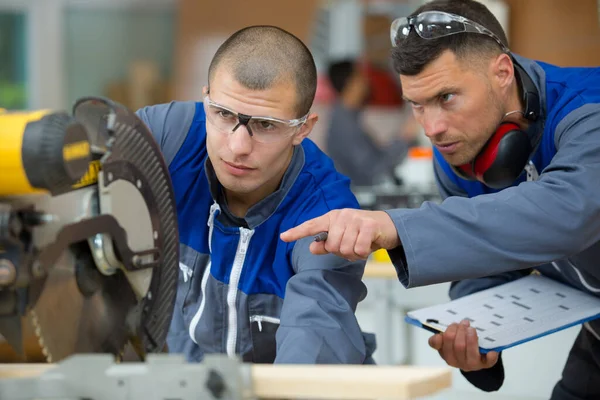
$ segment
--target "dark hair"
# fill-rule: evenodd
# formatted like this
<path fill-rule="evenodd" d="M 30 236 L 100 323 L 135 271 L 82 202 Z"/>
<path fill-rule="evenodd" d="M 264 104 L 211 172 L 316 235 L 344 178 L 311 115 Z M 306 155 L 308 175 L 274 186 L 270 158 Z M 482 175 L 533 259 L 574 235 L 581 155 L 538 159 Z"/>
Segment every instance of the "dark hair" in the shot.
<path fill-rule="evenodd" d="M 240 84 L 252 90 L 265 90 L 286 79 L 293 79 L 296 85 L 298 118 L 309 112 L 315 97 L 317 82 L 317 74 L 315 62 L 310 51 L 300 39 L 288 32 L 275 26 L 259 25 L 244 28 L 236 32 L 231 36 L 219 47 L 214 56 L 209 67 L 208 79 L 210 83 L 217 68 L 222 62 L 226 63 L 229 70 Z"/>
<path fill-rule="evenodd" d="M 486 35 L 475 33 L 461 33 L 435 39 L 423 39 L 412 29 L 404 40 L 400 39 L 392 51 L 392 59 L 395 71 L 402 75 L 417 75 L 430 63 L 436 59 L 446 50 L 450 50 L 460 59 L 475 55 L 480 56 L 501 54 L 502 50 L 499 44 L 492 38 Z M 456 14 L 478 23 L 488 29 L 496 35 L 504 45 L 508 47 L 508 41 L 500 23 L 484 5 L 475 0 L 432 0 L 419 8 L 410 16 L 415 16 L 422 12 L 429 11 L 439 11 Z"/>
<path fill-rule="evenodd" d="M 328 67 L 328 77 L 331 84 L 334 89 L 338 94 L 342 93 L 347 84 L 355 70 L 355 62 L 352 60 L 346 59 L 331 63 Z"/>

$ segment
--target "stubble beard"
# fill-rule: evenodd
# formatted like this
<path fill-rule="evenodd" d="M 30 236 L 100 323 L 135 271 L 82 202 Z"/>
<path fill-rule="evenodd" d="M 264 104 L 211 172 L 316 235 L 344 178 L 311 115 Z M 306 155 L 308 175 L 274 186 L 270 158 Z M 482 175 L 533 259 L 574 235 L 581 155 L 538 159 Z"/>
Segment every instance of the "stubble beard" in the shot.
<path fill-rule="evenodd" d="M 500 121 L 501 121 L 505 113 L 503 104 L 499 96 L 496 95 L 489 85 L 487 97 L 488 102 L 487 107 L 492 117 L 483 129 L 488 131 L 485 136 L 471 133 L 464 136 L 469 137 L 487 138 L 474 143 L 464 142 L 465 148 L 461 153 L 454 155 L 453 160 L 447 160 L 451 165 L 458 166 L 468 164 L 472 162 L 481 152 L 493 136 L 497 129 Z"/>

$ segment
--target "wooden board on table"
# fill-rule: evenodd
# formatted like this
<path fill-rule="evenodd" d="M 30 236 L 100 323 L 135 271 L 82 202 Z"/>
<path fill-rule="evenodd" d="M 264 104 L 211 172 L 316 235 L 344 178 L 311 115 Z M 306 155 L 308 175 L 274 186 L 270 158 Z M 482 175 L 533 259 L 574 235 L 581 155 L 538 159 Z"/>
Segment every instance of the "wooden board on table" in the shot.
<path fill-rule="evenodd" d="M 368 366 L 346 365 L 342 366 L 322 365 L 309 366 L 289 365 L 253 365 L 252 370 L 255 395 L 259 398 L 279 399 L 283 398 L 326 399 L 411 399 L 436 393 L 451 386 L 452 377 L 450 368 L 438 368 L 407 366 Z"/>

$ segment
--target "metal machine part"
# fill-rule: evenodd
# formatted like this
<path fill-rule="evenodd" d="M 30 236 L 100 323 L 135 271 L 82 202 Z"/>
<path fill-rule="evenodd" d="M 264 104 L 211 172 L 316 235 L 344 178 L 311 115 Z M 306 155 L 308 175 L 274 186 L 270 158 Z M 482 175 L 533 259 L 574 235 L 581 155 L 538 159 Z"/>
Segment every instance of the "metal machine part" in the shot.
<path fill-rule="evenodd" d="M 84 127 L 88 135 L 88 154 L 94 157 L 89 163 L 88 173 L 66 191 L 63 184 L 60 193 L 37 191 L 0 196 L 0 333 L 17 352 L 22 351 L 24 317 L 32 326 L 47 361 L 56 362 L 78 353 L 107 353 L 120 356 L 128 344 L 138 359 L 144 359 L 146 354 L 164 350 L 175 298 L 178 273 L 179 245 L 174 196 L 168 170 L 158 146 L 147 128 L 133 112 L 105 98 L 84 98 L 76 103 L 67 129 L 76 124 L 78 135 Z M 47 165 L 39 164 L 39 169 L 56 167 L 54 161 Z M 54 135 L 60 141 L 64 136 Z"/>
<path fill-rule="evenodd" d="M 5 379 L 0 380 L 0 399 L 15 400 L 51 399 L 56 400 L 88 399 L 93 400 L 173 399 L 182 400 L 228 400 L 252 398 L 250 366 L 223 355 L 210 355 L 201 363 L 190 364 L 184 362 L 182 357 L 174 355 L 149 355 L 147 361 L 143 363 L 136 362 L 116 364 L 109 355 L 79 355 L 63 361 L 57 366 L 36 377 Z"/>
<path fill-rule="evenodd" d="M 89 141 L 84 127 L 75 121 L 73 117 L 63 112 L 36 111 L 32 112 L 8 112 L 0 110 L 0 126 L 2 127 L 0 153 L 0 196 L 13 195 L 20 195 L 44 191 L 57 194 L 67 191 L 84 175 L 91 157 Z"/>
<path fill-rule="evenodd" d="M 109 172 L 107 185 L 104 180 L 104 175 L 99 176 L 99 189 L 100 208 L 102 212 L 114 215 L 124 226 L 137 227 L 136 235 L 127 235 L 127 244 L 134 252 L 139 253 L 154 247 L 154 241 L 158 239 L 159 232 L 154 229 L 150 216 L 150 211 L 140 190 L 143 184 L 140 178 L 136 179 L 135 185 L 131 182 L 122 179 L 112 182 L 116 178 Z M 147 295 L 150 287 L 151 269 L 142 269 L 138 271 L 130 271 L 123 268 L 112 245 L 113 239 L 107 234 L 98 234 L 91 240 L 92 254 L 100 271 L 107 275 L 113 274 L 119 269 L 123 269 L 137 296 L 141 298 Z M 131 264 L 138 266 L 153 264 L 153 254 L 141 255 L 135 254 Z"/>

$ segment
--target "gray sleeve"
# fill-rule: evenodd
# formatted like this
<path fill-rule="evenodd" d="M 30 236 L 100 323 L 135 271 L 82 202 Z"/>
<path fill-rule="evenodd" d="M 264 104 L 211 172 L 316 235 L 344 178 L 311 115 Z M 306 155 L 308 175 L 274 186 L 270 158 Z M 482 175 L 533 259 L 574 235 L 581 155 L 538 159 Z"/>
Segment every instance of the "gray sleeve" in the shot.
<path fill-rule="evenodd" d="M 467 279 L 452 282 L 449 295 L 452 300 L 489 288 L 497 286 L 501 284 L 506 283 L 524 276 L 531 271 L 527 269 L 525 270 L 511 271 L 491 276 L 486 276 L 481 278 Z M 447 175 L 442 169 L 437 160 L 434 160 L 434 173 L 437 185 L 443 200 L 447 199 L 448 197 L 455 196 L 467 197 L 467 193 L 449 179 Z"/>
<path fill-rule="evenodd" d="M 288 282 L 280 320 L 280 326 L 276 334 L 277 352 L 275 363 L 292 364 L 362 364 L 365 360 L 367 352 L 365 341 L 355 315 L 357 304 L 366 297 L 367 291 L 362 279 L 366 262 L 351 262 L 333 255 L 313 255 L 308 248 L 313 238 L 304 238 L 295 243 L 292 256 L 296 273 Z"/>
<path fill-rule="evenodd" d="M 467 198 L 456 196 L 449 197 L 440 204 L 425 203 L 418 209 L 400 209 L 387 211 L 395 223 L 406 256 L 405 276 L 397 265 L 399 276 L 404 286 L 413 287 L 451 281 L 495 275 L 505 272 L 521 270 L 550 262 L 581 251 L 600 240 L 600 185 L 596 184 L 600 171 L 600 112 L 598 104 L 587 104 L 568 114 L 557 127 L 554 135 L 557 151 L 549 166 L 542 173 L 539 180 L 508 188 L 496 193 Z"/>
<path fill-rule="evenodd" d="M 143 107 L 136 111 L 136 115 L 144 122 L 151 132 L 160 147 L 166 162 L 168 166 L 172 162 L 184 141 L 195 117 L 196 107 L 196 102 L 185 102 L 171 101 L 173 102 Z"/>

